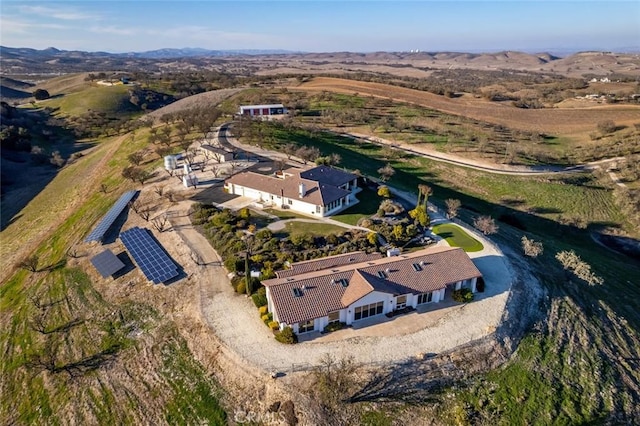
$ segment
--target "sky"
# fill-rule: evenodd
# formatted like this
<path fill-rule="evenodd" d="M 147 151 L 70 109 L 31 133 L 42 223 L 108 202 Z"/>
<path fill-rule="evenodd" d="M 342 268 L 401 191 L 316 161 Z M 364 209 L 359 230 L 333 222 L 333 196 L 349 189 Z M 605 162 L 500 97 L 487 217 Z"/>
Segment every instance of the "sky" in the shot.
<path fill-rule="evenodd" d="M 505 50 L 516 50 L 529 52 L 599 50 L 611 51 L 640 50 L 640 0 L 620 1 L 563 1 L 547 0 L 525 1 L 457 1 L 373 1 L 369 0 L 317 1 L 216 1 L 141 0 L 135 1 L 27 1 L 1 0 L 0 5 L 0 45 L 41 49 L 51 47 L 66 50 L 125 52 L 192 47 L 220 50 L 251 49 L 278 49 L 312 52 L 352 51 L 357 52 L 421 50 L 430 51 L 495 52 Z"/>

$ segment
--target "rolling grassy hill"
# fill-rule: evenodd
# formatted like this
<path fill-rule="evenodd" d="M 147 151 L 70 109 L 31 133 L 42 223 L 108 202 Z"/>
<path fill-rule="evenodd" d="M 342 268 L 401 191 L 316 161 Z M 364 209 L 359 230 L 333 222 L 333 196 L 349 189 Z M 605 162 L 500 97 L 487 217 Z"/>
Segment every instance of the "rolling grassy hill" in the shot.
<path fill-rule="evenodd" d="M 66 167 L 23 210 L 19 218 L 2 232 L 2 284 L 0 288 L 0 349 L 4 356 L 0 368 L 0 418 L 8 424 L 164 424 L 225 424 L 226 415 L 219 402 L 219 386 L 190 350 L 178 322 L 171 312 L 162 311 L 164 297 L 175 300 L 173 292 L 184 293 L 185 287 L 168 288 L 158 294 L 145 286 L 129 286 L 124 297 L 120 292 L 127 287 L 97 279 L 91 275 L 86 254 L 76 258 L 68 256 L 67 249 L 74 247 L 122 192 L 133 186 L 120 175 L 130 153 L 147 145 L 147 132 L 139 132 L 135 137 L 130 135 L 106 139 L 81 159 Z M 38 272 L 13 269 L 17 258 L 30 253 L 40 256 Z M 98 190 L 102 182 L 111 189 L 107 194 Z M 209 350 L 215 350 L 215 343 L 209 343 Z"/>
<path fill-rule="evenodd" d="M 131 103 L 129 99 L 129 87 L 122 85 L 108 86 L 87 87 L 79 91 L 57 96 L 52 94 L 53 98 L 39 103 L 43 106 L 59 109 L 59 113 L 69 116 L 80 116 L 90 111 L 106 114 L 108 116 L 123 116 L 142 111 L 139 107 Z"/>

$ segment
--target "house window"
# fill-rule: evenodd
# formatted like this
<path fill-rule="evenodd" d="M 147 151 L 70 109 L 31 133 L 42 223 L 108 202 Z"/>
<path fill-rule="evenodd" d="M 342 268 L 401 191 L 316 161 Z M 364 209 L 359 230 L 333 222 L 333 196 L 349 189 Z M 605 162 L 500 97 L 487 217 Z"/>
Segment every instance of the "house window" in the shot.
<path fill-rule="evenodd" d="M 290 205 L 294 204 L 293 203 L 291 199 L 288 199 L 288 204 Z"/>
<path fill-rule="evenodd" d="M 316 206 L 316 213 L 319 213 L 317 214 L 321 213 L 321 206 Z"/>
<path fill-rule="evenodd" d="M 361 306 L 354 309 L 354 320 L 358 320 L 367 318 L 372 316 L 379 315 L 383 313 L 383 306 L 384 306 L 383 302 L 379 302 L 373 304 Z"/>
<path fill-rule="evenodd" d="M 329 324 L 339 322 L 340 318 L 340 312 L 338 311 L 334 311 L 336 312 L 330 312 L 328 316 L 328 322 Z"/>
<path fill-rule="evenodd" d="M 418 305 L 423 304 L 430 302 L 432 302 L 432 297 L 433 293 L 431 292 L 427 293 L 425 293 L 418 295 L 418 299 L 417 303 Z"/>
<path fill-rule="evenodd" d="M 314 329 L 314 319 L 307 321 L 299 324 L 299 333 L 303 333 L 313 331 Z"/>
<path fill-rule="evenodd" d="M 408 296 L 404 295 L 402 296 L 398 296 L 396 300 L 396 309 L 402 309 L 406 307 L 407 297 Z"/>

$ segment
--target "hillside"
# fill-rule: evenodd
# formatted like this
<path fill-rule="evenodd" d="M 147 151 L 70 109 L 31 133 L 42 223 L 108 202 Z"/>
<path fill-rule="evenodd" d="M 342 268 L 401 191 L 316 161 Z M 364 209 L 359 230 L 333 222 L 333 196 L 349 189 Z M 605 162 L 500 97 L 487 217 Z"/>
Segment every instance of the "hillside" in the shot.
<path fill-rule="evenodd" d="M 376 52 L 368 53 L 346 52 L 315 53 L 265 52 L 227 52 L 171 49 L 135 54 L 113 54 L 105 52 L 85 52 L 50 49 L 41 50 L 0 47 L 3 60 L 3 75 L 18 75 L 26 73 L 87 72 L 110 70 L 133 71 L 145 70 L 151 72 L 192 69 L 238 70 L 248 66 L 252 69 L 244 71 L 272 74 L 291 73 L 312 73 L 338 71 L 356 72 L 360 71 L 377 72 L 387 72 L 393 75 L 419 77 L 433 69 L 472 69 L 493 70 L 506 69 L 553 73 L 576 77 L 587 75 L 624 75 L 632 78 L 640 76 L 640 55 L 631 53 L 595 52 L 583 52 L 560 57 L 545 52 L 529 53 L 510 51 L 482 53 L 447 52 Z"/>

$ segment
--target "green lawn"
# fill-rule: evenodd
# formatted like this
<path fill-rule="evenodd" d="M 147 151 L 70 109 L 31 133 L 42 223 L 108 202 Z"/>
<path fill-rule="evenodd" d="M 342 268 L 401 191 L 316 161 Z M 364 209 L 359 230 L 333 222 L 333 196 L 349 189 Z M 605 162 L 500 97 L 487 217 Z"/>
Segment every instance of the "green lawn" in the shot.
<path fill-rule="evenodd" d="M 285 227 L 287 233 L 291 235 L 309 233 L 307 234 L 319 235 L 338 234 L 343 232 L 347 229 L 336 225 L 334 225 L 320 222 L 316 223 L 301 222 L 296 221 L 292 222 L 288 222 Z"/>
<path fill-rule="evenodd" d="M 433 227 L 433 232 L 443 238 L 453 247 L 461 247 L 467 252 L 475 252 L 480 251 L 484 248 L 482 244 L 471 236 L 460 227 L 452 224 L 444 223 L 445 224 L 440 224 Z"/>
<path fill-rule="evenodd" d="M 382 198 L 377 195 L 376 191 L 368 188 L 362 188 L 364 189 L 355 196 L 359 201 L 359 203 L 333 216 L 332 219 L 351 225 L 356 225 L 359 220 L 376 214 L 382 200 Z"/>

